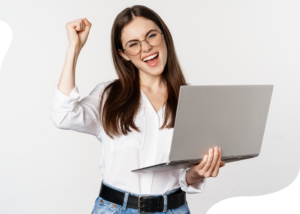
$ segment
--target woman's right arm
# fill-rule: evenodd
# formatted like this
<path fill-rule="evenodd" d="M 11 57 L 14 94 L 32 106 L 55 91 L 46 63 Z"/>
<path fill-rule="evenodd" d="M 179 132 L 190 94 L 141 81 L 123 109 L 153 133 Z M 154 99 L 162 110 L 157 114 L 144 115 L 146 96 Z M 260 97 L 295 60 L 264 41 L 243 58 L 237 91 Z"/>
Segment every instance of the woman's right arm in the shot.
<path fill-rule="evenodd" d="M 85 44 L 87 40 L 91 28 L 91 24 L 86 18 L 84 19 L 78 19 L 73 21 L 66 24 L 66 28 L 69 42 L 69 47 L 68 47 L 64 66 L 60 78 L 57 88 L 63 93 L 69 96 L 72 90 L 74 89 L 75 85 L 75 70 L 77 62 L 78 57 L 81 50 Z"/>
<path fill-rule="evenodd" d="M 75 70 L 77 62 L 78 57 L 80 52 L 78 47 L 74 46 L 69 46 L 67 50 L 66 59 L 65 57 L 65 62 L 60 78 L 59 82 L 57 86 L 57 89 L 68 96 L 69 96 L 71 92 L 75 87 Z"/>
<path fill-rule="evenodd" d="M 66 27 L 68 33 L 69 45 L 62 73 L 58 84 L 55 90 L 50 109 L 51 109 L 51 113 L 50 118 L 57 128 L 76 131 L 94 135 L 97 136 L 101 129 L 99 121 L 99 102 L 102 90 L 105 84 L 101 83 L 97 85 L 89 95 L 80 100 L 80 97 L 78 89 L 75 83 L 75 68 L 80 51 L 86 42 L 91 25 L 86 19 L 79 19 L 72 22 L 67 23 Z"/>

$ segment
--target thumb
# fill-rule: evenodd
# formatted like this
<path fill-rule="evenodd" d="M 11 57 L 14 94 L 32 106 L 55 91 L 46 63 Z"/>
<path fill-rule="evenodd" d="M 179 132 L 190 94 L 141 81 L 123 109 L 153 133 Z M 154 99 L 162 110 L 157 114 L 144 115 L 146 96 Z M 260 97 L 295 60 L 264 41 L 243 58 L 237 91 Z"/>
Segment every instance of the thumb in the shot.
<path fill-rule="evenodd" d="M 79 33 L 84 35 L 87 36 L 88 35 L 92 24 L 86 19 L 88 18 L 84 18 L 83 20 L 85 27 L 83 31 Z"/>
<path fill-rule="evenodd" d="M 87 19 L 88 18 L 84 18 L 83 21 L 86 27 L 91 28 L 91 24 L 92 25 Z"/>

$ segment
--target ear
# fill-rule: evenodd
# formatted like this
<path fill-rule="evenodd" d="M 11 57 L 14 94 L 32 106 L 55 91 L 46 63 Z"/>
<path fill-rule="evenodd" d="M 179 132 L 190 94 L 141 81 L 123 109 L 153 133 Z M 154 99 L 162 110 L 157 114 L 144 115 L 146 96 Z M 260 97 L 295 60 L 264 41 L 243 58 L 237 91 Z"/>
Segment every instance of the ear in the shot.
<path fill-rule="evenodd" d="M 124 52 L 123 53 L 121 49 L 118 49 L 118 51 L 119 55 L 125 59 L 125 60 L 130 61 L 130 59 Z"/>

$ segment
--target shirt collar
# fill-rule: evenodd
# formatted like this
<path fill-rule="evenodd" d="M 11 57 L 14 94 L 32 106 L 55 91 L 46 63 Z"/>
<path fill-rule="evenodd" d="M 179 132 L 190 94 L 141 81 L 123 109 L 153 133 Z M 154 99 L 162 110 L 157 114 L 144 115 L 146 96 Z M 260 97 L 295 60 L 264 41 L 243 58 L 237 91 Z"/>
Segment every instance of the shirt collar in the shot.
<path fill-rule="evenodd" d="M 158 114 L 162 115 L 162 112 L 164 112 L 166 103 L 163 105 L 161 109 L 157 112 L 156 112 L 149 99 L 148 98 L 140 88 L 142 99 L 144 104 L 152 113 L 157 115 Z"/>

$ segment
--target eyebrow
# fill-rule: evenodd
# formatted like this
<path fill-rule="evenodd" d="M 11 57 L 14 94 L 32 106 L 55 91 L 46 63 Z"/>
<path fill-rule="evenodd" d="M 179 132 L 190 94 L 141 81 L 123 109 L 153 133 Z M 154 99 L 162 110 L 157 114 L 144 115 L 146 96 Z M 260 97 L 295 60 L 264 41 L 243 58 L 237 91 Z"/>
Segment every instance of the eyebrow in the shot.
<path fill-rule="evenodd" d="M 146 33 L 145 37 L 152 31 L 159 31 L 156 29 L 152 29 L 150 30 Z M 136 39 L 132 39 L 134 40 L 129 40 L 126 44 L 125 42 L 125 47 L 129 42 L 134 41 L 140 41 Z"/>

